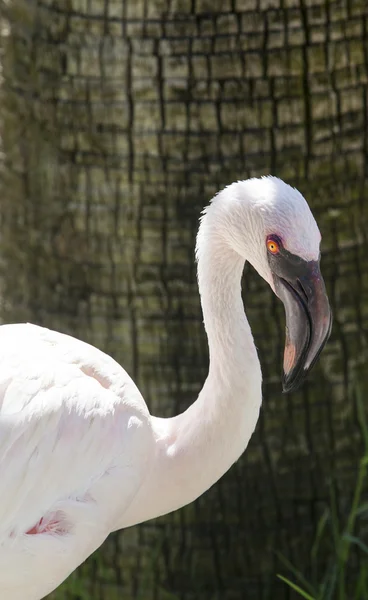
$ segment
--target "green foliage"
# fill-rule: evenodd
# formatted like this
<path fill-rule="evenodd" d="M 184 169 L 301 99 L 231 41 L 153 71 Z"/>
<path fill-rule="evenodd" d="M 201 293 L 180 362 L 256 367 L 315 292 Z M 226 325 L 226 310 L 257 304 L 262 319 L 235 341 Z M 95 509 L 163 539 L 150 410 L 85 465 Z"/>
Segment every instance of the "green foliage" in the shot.
<path fill-rule="evenodd" d="M 368 503 L 363 501 L 368 477 L 368 426 L 363 403 L 363 395 L 361 387 L 357 385 L 355 391 L 355 397 L 358 417 L 365 449 L 359 463 L 355 487 L 347 518 L 345 522 L 339 515 L 335 486 L 331 485 L 331 495 L 330 507 L 326 509 L 318 523 L 315 541 L 311 550 L 311 559 L 312 573 L 310 581 L 284 557 L 279 557 L 293 575 L 298 584 L 279 574 L 279 579 L 283 581 L 301 597 L 307 600 L 364 600 L 368 599 L 368 546 L 361 538 L 361 521 L 368 518 Z M 318 576 L 320 563 L 324 566 L 322 574 Z M 329 547 L 329 554 L 326 562 L 325 547 Z"/>

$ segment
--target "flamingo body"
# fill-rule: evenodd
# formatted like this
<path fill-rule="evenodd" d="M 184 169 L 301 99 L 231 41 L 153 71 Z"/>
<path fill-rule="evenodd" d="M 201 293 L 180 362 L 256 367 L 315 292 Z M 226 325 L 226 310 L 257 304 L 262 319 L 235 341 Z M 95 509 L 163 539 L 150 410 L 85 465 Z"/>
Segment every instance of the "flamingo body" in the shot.
<path fill-rule="evenodd" d="M 249 261 L 285 304 L 287 329 L 284 366 L 284 390 L 293 390 L 299 385 L 315 362 L 329 335 L 331 324 L 331 314 L 319 264 L 320 233 L 308 206 L 301 194 L 278 179 L 270 177 L 234 183 L 220 192 L 204 212 L 197 239 L 198 282 L 210 357 L 208 376 L 195 402 L 182 414 L 166 419 L 151 416 L 139 391 L 125 371 L 110 357 L 93 347 L 66 335 L 28 324 L 0 326 L 0 596 L 6 600 L 40 600 L 54 589 L 101 544 L 110 532 L 171 512 L 191 502 L 215 483 L 243 453 L 256 425 L 262 401 L 260 363 L 242 303 L 241 280 L 245 260 Z"/>
<path fill-rule="evenodd" d="M 99 546 L 114 527 L 117 509 L 122 516 L 145 477 L 155 447 L 147 406 L 131 378 L 113 359 L 95 348 L 71 337 L 30 324 L 0 326 L 0 472 L 1 490 L 0 513 L 0 596 L 7 600 L 38 600 L 50 592 Z"/>

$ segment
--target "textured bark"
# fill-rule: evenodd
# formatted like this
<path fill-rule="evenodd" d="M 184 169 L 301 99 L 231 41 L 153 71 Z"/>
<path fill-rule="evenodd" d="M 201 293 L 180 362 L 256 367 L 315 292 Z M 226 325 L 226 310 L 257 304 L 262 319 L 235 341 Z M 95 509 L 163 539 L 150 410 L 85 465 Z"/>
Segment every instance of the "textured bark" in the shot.
<path fill-rule="evenodd" d="M 337 491 L 342 508 L 351 488 L 361 444 L 355 411 L 349 396 L 355 367 L 363 361 L 367 342 L 368 306 L 367 210 L 368 178 L 368 20 L 365 1 L 287 0 L 3 0 L 3 78 L 1 109 L 3 154 L 1 184 L 1 258 L 2 318 L 7 321 L 31 320 L 70 333 L 95 344 L 119 360 L 138 383 L 154 414 L 176 414 L 193 401 L 206 376 L 207 354 L 196 283 L 193 248 L 200 209 L 218 189 L 236 179 L 272 173 L 297 186 L 309 200 L 323 234 L 323 268 L 335 317 L 332 339 L 308 383 L 296 395 L 282 396 L 280 381 L 284 320 L 281 307 L 263 282 L 248 268 L 244 283 L 245 303 L 261 358 L 265 380 L 262 417 L 247 452 L 217 486 L 190 507 L 115 535 L 52 596 L 55 600 L 99 599 L 274 600 L 292 597 L 275 578 L 281 567 L 276 552 L 282 552 L 302 568 L 306 565 L 317 518 L 328 497 L 328 480 L 338 473 Z"/>

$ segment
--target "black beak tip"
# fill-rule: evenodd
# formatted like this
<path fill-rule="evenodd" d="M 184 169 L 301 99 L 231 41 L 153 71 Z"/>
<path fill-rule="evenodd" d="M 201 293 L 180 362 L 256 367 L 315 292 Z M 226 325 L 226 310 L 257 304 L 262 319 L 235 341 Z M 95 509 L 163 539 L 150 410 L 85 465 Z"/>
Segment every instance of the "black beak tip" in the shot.
<path fill-rule="evenodd" d="M 283 382 L 282 387 L 282 392 L 283 394 L 287 394 L 290 393 L 291 389 L 285 382 Z"/>
<path fill-rule="evenodd" d="M 286 375 L 284 372 L 282 383 L 282 393 L 284 394 L 291 393 L 297 391 L 300 387 L 304 379 L 306 372 L 302 371 L 302 372 L 296 375 L 292 372 Z"/>
<path fill-rule="evenodd" d="M 285 382 L 283 382 L 282 387 L 282 392 L 283 394 L 287 394 L 293 391 L 293 385 L 291 385 Z"/>

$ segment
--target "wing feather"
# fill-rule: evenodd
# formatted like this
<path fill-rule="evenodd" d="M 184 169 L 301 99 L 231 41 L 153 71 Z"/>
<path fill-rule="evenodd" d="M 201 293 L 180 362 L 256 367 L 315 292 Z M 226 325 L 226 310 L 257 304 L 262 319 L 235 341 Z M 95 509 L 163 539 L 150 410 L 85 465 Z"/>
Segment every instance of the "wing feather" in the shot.
<path fill-rule="evenodd" d="M 144 477 L 152 448 L 152 438 L 147 408 L 137 388 L 122 368 L 112 359 L 95 348 L 68 336 L 30 325 L 14 325 L 0 327 L 0 536 L 19 535 L 27 531 L 47 513 L 68 502 L 72 508 L 74 502 L 87 497 L 98 503 L 110 527 L 116 511 L 121 511 L 132 499 Z"/>

